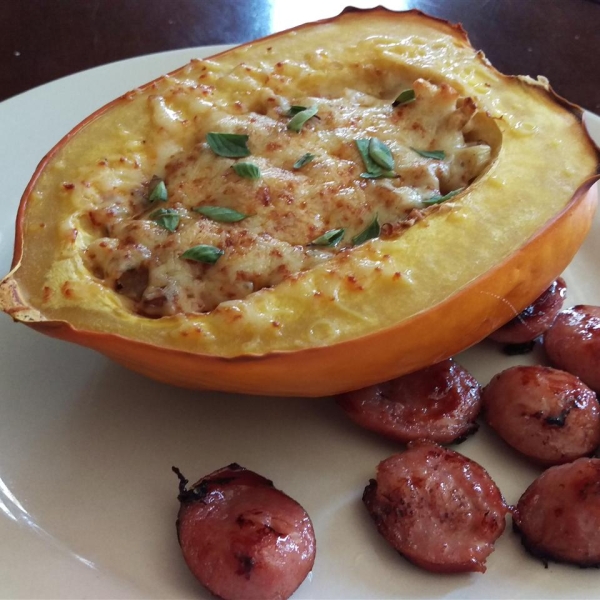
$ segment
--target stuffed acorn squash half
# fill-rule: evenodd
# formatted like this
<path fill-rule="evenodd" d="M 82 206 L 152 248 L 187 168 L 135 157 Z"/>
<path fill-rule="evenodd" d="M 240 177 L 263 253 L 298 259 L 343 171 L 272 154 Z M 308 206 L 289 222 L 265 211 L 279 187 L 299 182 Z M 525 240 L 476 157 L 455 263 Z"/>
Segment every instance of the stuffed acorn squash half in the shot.
<path fill-rule="evenodd" d="M 589 229 L 597 199 L 593 182 L 599 157 L 581 125 L 581 111 L 556 97 L 545 82 L 499 74 L 469 43 L 463 29 L 414 11 L 397 13 L 378 8 L 367 11 L 348 10 L 336 18 L 296 28 L 191 64 L 120 98 L 95 113 L 62 140 L 41 163 L 24 195 L 18 215 L 14 268 L 0 286 L 0 307 L 14 318 L 46 334 L 92 347 L 134 370 L 173 385 L 260 394 L 317 396 L 343 392 L 401 375 L 446 358 L 484 338 L 534 300 L 569 263 Z"/>

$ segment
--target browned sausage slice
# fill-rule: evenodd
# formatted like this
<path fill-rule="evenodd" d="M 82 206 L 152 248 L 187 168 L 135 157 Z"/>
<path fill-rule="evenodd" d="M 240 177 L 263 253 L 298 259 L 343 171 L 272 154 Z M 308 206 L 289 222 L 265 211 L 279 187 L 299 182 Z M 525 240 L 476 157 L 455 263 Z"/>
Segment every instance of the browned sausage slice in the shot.
<path fill-rule="evenodd" d="M 522 495 L 513 514 L 514 527 L 520 532 L 524 546 L 533 554 L 545 560 L 549 559 L 576 564 L 582 566 L 600 566 L 600 459 L 582 458 L 572 463 L 553 467 L 541 474 Z"/>
<path fill-rule="evenodd" d="M 315 537 L 311 521 L 305 510 L 293 499 L 273 487 L 272 482 L 253 472 L 232 464 L 205 477 L 188 489 L 186 479 L 174 468 L 180 479 L 180 507 L 177 523 L 178 537 L 185 561 L 196 578 L 215 595 L 226 600 L 256 600 L 285 599 L 291 596 L 312 569 L 315 557 Z"/>
<path fill-rule="evenodd" d="M 550 359 L 554 365 L 579 377 L 583 382 L 600 394 L 600 306 L 580 305 L 560 312 L 551 327 L 544 336 L 544 347 Z"/>
<path fill-rule="evenodd" d="M 376 481 L 372 480 L 365 490 L 363 500 L 379 531 L 392 546 L 413 563 L 429 571 L 449 573 L 475 571 L 484 572 L 486 559 L 493 550 L 495 541 L 505 529 L 505 517 L 508 510 L 499 490 L 487 472 L 480 465 L 456 452 L 429 442 L 412 443 L 405 452 L 391 457 L 379 464 Z"/>
<path fill-rule="evenodd" d="M 506 370 L 494 377 L 482 392 L 484 416 L 489 425 L 511 446 L 526 456 L 542 464 L 548 465 L 565 463 L 590 454 L 600 445 L 600 406 L 594 392 L 573 375 L 563 371 L 541 366 L 518 366 Z"/>
<path fill-rule="evenodd" d="M 449 444 L 477 430 L 476 419 L 481 406 L 480 386 L 473 376 L 465 369 L 451 359 L 449 359 L 417 372 L 383 383 L 341 395 L 336 401 L 357 424 L 402 443 L 420 439 L 429 439 L 439 443 Z"/>
<path fill-rule="evenodd" d="M 489 336 L 494 341 L 506 344 L 523 344 L 532 340 L 544 333 L 551 325 L 562 307 L 567 291 L 566 282 L 561 278 L 557 278 L 541 296 L 514 318 Z"/>

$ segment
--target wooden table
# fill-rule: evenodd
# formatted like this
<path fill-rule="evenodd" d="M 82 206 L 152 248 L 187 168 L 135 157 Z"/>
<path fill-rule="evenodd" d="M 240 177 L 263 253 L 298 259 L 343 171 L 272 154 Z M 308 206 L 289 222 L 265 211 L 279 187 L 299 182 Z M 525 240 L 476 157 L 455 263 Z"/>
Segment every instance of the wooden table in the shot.
<path fill-rule="evenodd" d="M 304 0 L 298 3 L 287 0 L 0 0 L 0 101 L 43 83 L 91 67 L 126 58 L 173 49 L 214 44 L 242 42 L 305 22 L 335 15 L 347 4 L 362 7 L 376 6 L 377 1 L 325 0 Z M 391 9 L 418 8 L 433 15 L 464 24 L 475 47 L 481 48 L 496 67 L 506 74 L 545 75 L 559 94 L 588 109 L 600 113 L 600 62 L 598 55 L 600 36 L 600 4 L 598 0 L 392 0 L 379 2 Z"/>

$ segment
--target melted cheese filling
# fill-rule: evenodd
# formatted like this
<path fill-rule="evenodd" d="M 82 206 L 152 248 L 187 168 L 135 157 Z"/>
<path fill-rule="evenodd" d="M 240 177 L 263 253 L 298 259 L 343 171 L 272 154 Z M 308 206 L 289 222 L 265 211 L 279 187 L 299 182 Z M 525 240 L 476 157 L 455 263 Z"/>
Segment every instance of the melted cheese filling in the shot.
<path fill-rule="evenodd" d="M 472 99 L 463 97 L 447 84 L 438 85 L 419 79 L 405 86 L 414 89 L 416 100 L 394 108 L 391 100 L 351 89 L 335 94 L 290 97 L 265 80 L 248 92 L 245 101 L 211 102 L 212 86 L 203 88 L 185 117 L 172 107 L 172 98 L 149 96 L 148 104 L 156 135 L 144 150 L 152 156 L 154 174 L 165 181 L 168 200 L 150 202 L 151 178 L 137 163 L 135 150 L 117 160 L 101 161 L 82 178 L 96 190 L 92 209 L 83 214 L 90 240 L 81 250 L 85 265 L 93 276 L 121 294 L 132 310 L 150 317 L 210 311 L 226 300 L 239 299 L 328 260 L 337 253 L 351 251 L 353 239 L 376 219 L 384 236 L 398 235 L 409 219 L 419 216 L 429 200 L 469 186 L 491 160 L 491 147 L 476 137 L 472 124 L 477 109 Z M 376 137 L 392 151 L 395 177 L 371 179 L 361 176 L 367 170 L 355 141 Z M 247 134 L 250 156 L 236 160 L 215 155 L 205 140 L 208 132 Z M 299 133 L 288 129 L 290 105 L 318 106 L 317 115 L 306 122 Z M 243 220 L 229 223 L 216 221 L 193 210 L 203 206 L 224 207 L 246 215 Z M 184 252 L 198 245 L 209 245 L 223 253 L 213 264 L 181 258 Z M 178 215 L 174 232 L 164 227 L 153 217 L 157 209 L 170 209 Z M 335 246 L 312 245 L 313 241 L 329 231 L 343 229 L 343 239 Z M 261 171 L 258 180 L 241 177 L 231 166 L 241 162 L 252 163 Z M 182 127 L 189 136 L 190 123 L 195 135 L 193 145 L 180 142 Z M 416 150 L 445 152 L 442 160 L 423 156 Z M 293 166 L 307 152 L 315 157 L 299 169 Z"/>

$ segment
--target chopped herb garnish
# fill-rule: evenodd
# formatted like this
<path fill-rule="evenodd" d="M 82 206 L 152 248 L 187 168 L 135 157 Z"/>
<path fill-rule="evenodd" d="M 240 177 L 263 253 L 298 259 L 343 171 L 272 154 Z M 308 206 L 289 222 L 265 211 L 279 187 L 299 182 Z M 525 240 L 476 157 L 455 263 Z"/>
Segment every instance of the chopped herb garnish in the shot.
<path fill-rule="evenodd" d="M 230 158 L 239 158 L 249 156 L 251 153 L 247 145 L 248 135 L 224 133 L 218 133 L 212 132 L 207 134 L 206 140 L 213 152 L 219 156 Z"/>
<path fill-rule="evenodd" d="M 309 245 L 316 246 L 334 246 L 338 244 L 342 239 L 345 233 L 345 229 L 342 228 L 338 229 L 333 229 L 326 232 L 322 235 L 310 242 Z"/>
<path fill-rule="evenodd" d="M 208 206 L 206 205 L 193 208 L 192 210 L 201 214 L 215 221 L 222 222 L 236 222 L 245 219 L 248 215 L 239 212 L 230 208 L 215 206 Z"/>
<path fill-rule="evenodd" d="M 148 199 L 150 203 L 152 203 L 157 201 L 166 202 L 168 198 L 168 194 L 166 186 L 164 180 L 158 180 L 154 186 L 151 190 Z"/>
<path fill-rule="evenodd" d="M 439 160 L 445 160 L 445 152 L 442 150 L 436 150 L 430 151 L 422 150 L 412 147 L 410 148 L 421 156 L 425 158 L 429 158 Z"/>
<path fill-rule="evenodd" d="M 205 263 L 214 264 L 224 253 L 224 251 L 214 246 L 201 244 L 193 247 L 185 251 L 181 256 L 181 258 Z"/>
<path fill-rule="evenodd" d="M 260 170 L 257 166 L 251 163 L 240 162 L 232 165 L 233 170 L 241 177 L 254 180 L 260 179 L 261 175 Z"/>
<path fill-rule="evenodd" d="M 301 112 L 307 109 L 307 107 L 299 105 L 291 105 L 290 108 L 285 115 L 285 116 L 292 117 Z"/>
<path fill-rule="evenodd" d="M 422 201 L 425 206 L 429 206 L 441 203 L 453 197 L 462 192 L 464 188 L 460 188 L 450 192 L 444 195 L 435 195 L 427 199 Z"/>
<path fill-rule="evenodd" d="M 391 151 L 387 145 L 374 137 L 369 140 L 368 152 L 371 158 L 377 165 L 386 171 L 391 171 L 394 167 L 394 160 Z"/>
<path fill-rule="evenodd" d="M 178 212 L 172 209 L 164 209 L 162 208 L 155 211 L 149 215 L 150 219 L 154 220 L 157 224 L 171 232 L 174 232 L 177 228 L 180 220 L 180 216 Z"/>
<path fill-rule="evenodd" d="M 401 92 L 397 97 L 392 104 L 392 107 L 395 107 L 413 102 L 416 98 L 416 95 L 413 89 L 408 89 Z"/>
<path fill-rule="evenodd" d="M 370 153 L 371 141 L 377 138 L 372 138 L 368 139 L 360 139 L 354 140 L 363 162 L 367 172 L 359 174 L 361 178 L 370 179 L 376 179 L 384 177 L 396 177 L 397 175 L 391 170 L 382 168 L 373 158 Z M 380 149 L 382 154 L 385 155 L 385 150 L 381 150 L 381 148 L 377 146 L 377 142 L 389 152 L 389 156 L 391 157 L 391 153 L 385 144 L 377 140 L 375 147 Z M 393 168 L 393 157 L 391 167 Z"/>
<path fill-rule="evenodd" d="M 302 168 L 304 166 L 309 163 L 314 159 L 316 155 L 310 153 L 306 153 L 294 163 L 293 168 L 297 170 Z"/>
<path fill-rule="evenodd" d="M 352 243 L 356 246 L 362 244 L 367 241 L 374 238 L 378 237 L 380 233 L 380 225 L 378 221 L 378 215 L 375 215 L 373 221 L 359 234 L 352 238 Z"/>
<path fill-rule="evenodd" d="M 304 124 L 311 118 L 315 116 L 318 110 L 318 106 L 314 105 L 314 106 L 301 110 L 295 114 L 289 122 L 287 128 L 293 131 L 300 132 Z"/>
<path fill-rule="evenodd" d="M 364 179 L 370 179 L 391 178 L 395 178 L 400 176 L 392 171 L 380 171 L 376 173 L 369 173 L 365 172 L 360 174 L 360 177 Z"/>
<path fill-rule="evenodd" d="M 379 173 L 382 169 L 372 159 L 369 154 L 369 139 L 356 139 L 355 143 L 363 161 L 364 165 L 367 170 L 367 173 L 374 174 Z"/>

